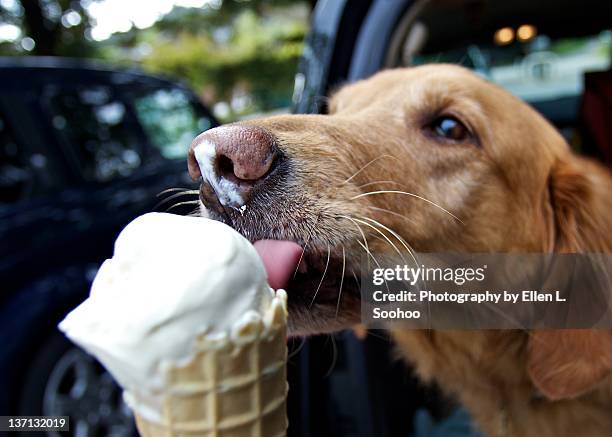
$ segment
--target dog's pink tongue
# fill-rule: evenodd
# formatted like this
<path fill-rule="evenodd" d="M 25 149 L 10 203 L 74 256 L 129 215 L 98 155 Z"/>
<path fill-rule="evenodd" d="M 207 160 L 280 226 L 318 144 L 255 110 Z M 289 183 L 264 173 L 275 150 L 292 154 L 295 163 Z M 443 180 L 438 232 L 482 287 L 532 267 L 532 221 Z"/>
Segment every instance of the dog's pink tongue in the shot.
<path fill-rule="evenodd" d="M 263 262 L 267 272 L 269 285 L 274 289 L 286 288 L 289 281 L 296 270 L 303 251 L 302 247 L 294 242 L 277 240 L 260 240 L 253 243 L 256 249 Z"/>

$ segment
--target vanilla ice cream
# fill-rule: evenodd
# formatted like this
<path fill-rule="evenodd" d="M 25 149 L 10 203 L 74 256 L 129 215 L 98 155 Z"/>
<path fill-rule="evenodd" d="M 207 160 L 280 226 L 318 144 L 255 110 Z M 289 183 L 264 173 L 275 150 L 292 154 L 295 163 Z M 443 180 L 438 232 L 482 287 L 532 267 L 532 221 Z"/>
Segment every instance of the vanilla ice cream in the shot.
<path fill-rule="evenodd" d="M 73 311 L 58 326 L 69 338 L 99 359 L 125 389 L 156 390 L 162 386 L 158 371 L 162 361 L 188 361 L 195 337 L 204 334 L 211 337 L 231 336 L 241 320 L 247 323 L 255 317 L 262 317 L 276 296 L 267 283 L 264 267 L 253 245 L 230 227 L 222 223 L 198 217 L 186 217 L 160 213 L 150 213 L 135 219 L 120 234 L 115 244 L 113 258 L 105 261 L 94 280 L 89 298 Z"/>

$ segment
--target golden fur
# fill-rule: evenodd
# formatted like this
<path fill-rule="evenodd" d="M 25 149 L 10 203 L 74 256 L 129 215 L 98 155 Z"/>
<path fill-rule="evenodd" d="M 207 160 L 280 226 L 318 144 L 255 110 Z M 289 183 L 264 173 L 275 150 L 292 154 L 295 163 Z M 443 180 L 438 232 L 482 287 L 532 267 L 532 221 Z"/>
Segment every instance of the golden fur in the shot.
<path fill-rule="evenodd" d="M 359 272 L 359 259 L 364 253 L 364 241 L 375 257 L 394 250 L 381 233 L 394 238 L 385 228 L 393 230 L 418 252 L 539 252 L 562 251 L 608 252 L 612 250 L 612 177 L 606 169 L 573 153 L 559 133 L 527 104 L 462 68 L 448 65 L 434 65 L 386 71 L 341 89 L 329 101 L 329 115 L 291 115 L 248 121 L 274 134 L 289 170 L 253 202 L 250 218 L 232 216 L 233 225 L 251 239 L 266 238 L 292 239 L 306 246 L 306 256 L 311 266 L 330 253 L 330 271 L 335 272 L 309 306 L 311 294 L 300 300 L 301 292 L 290 293 L 292 329 L 295 333 L 326 331 L 349 326 L 359 321 L 358 293 L 350 290 L 350 272 Z M 433 380 L 464 403 L 487 436 L 612 436 L 612 337 L 608 331 L 438 331 L 396 330 L 392 333 L 405 358 L 412 362 L 424 380 Z M 425 126 L 441 114 L 454 116 L 468 127 L 474 137 L 457 143 L 434 138 Z M 343 257 L 346 263 L 345 292 L 338 295 L 338 276 Z M 417 197 L 395 193 L 362 194 L 386 190 L 414 193 Z"/>

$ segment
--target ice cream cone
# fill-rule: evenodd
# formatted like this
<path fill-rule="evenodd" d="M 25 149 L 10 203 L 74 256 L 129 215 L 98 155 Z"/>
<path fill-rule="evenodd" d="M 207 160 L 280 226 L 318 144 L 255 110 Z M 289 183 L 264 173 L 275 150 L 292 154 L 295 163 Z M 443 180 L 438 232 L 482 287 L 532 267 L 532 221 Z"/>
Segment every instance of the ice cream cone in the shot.
<path fill-rule="evenodd" d="M 89 298 L 68 314 L 58 327 L 72 340 L 96 357 L 112 374 L 124 390 L 124 398 L 136 415 L 138 428 L 144 437 L 180 436 L 203 437 L 273 437 L 285 435 L 287 427 L 285 401 L 287 392 L 286 371 L 286 345 L 287 295 L 283 290 L 273 291 L 268 284 L 265 266 L 252 243 L 226 224 L 206 219 L 151 212 L 139 217 L 126 226 L 117 239 L 112 258 L 104 262 L 94 280 Z"/>
<path fill-rule="evenodd" d="M 185 363 L 165 363 L 162 370 L 163 388 L 162 393 L 145 394 L 131 390 L 125 398 L 135 411 L 137 427 L 143 437 L 214 437 L 268 437 L 285 436 L 288 424 L 286 414 L 286 399 L 288 388 L 286 380 L 286 294 L 280 289 L 263 318 L 256 316 L 239 322 L 228 336 L 199 336 L 195 343 L 192 357 Z"/>

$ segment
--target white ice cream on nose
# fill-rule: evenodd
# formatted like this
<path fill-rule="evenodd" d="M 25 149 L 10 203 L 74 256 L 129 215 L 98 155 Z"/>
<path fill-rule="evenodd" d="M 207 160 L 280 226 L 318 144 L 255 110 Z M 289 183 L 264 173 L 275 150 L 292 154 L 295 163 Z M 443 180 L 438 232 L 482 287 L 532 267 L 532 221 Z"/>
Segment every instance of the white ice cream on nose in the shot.
<path fill-rule="evenodd" d="M 150 213 L 136 219 L 123 230 L 116 241 L 113 258 L 105 261 L 94 280 L 89 298 L 67 316 L 59 327 L 72 340 L 97 357 L 111 372 L 124 388 L 154 389 L 160 384 L 158 370 L 163 360 L 180 361 L 190 357 L 194 340 L 200 334 L 227 335 L 236 322 L 255 313 L 262 315 L 275 296 L 267 283 L 265 269 L 253 245 L 229 226 L 216 221 L 195 217 L 187 217 L 158 213 Z"/>
<path fill-rule="evenodd" d="M 218 175 L 214 167 L 214 162 L 217 156 L 215 144 L 204 139 L 199 145 L 194 148 L 194 154 L 199 166 L 202 177 L 205 180 L 212 186 L 219 199 L 220 203 L 224 206 L 229 206 L 238 208 L 244 205 L 244 201 L 237 189 L 236 184 L 226 179 L 222 175 Z"/>

